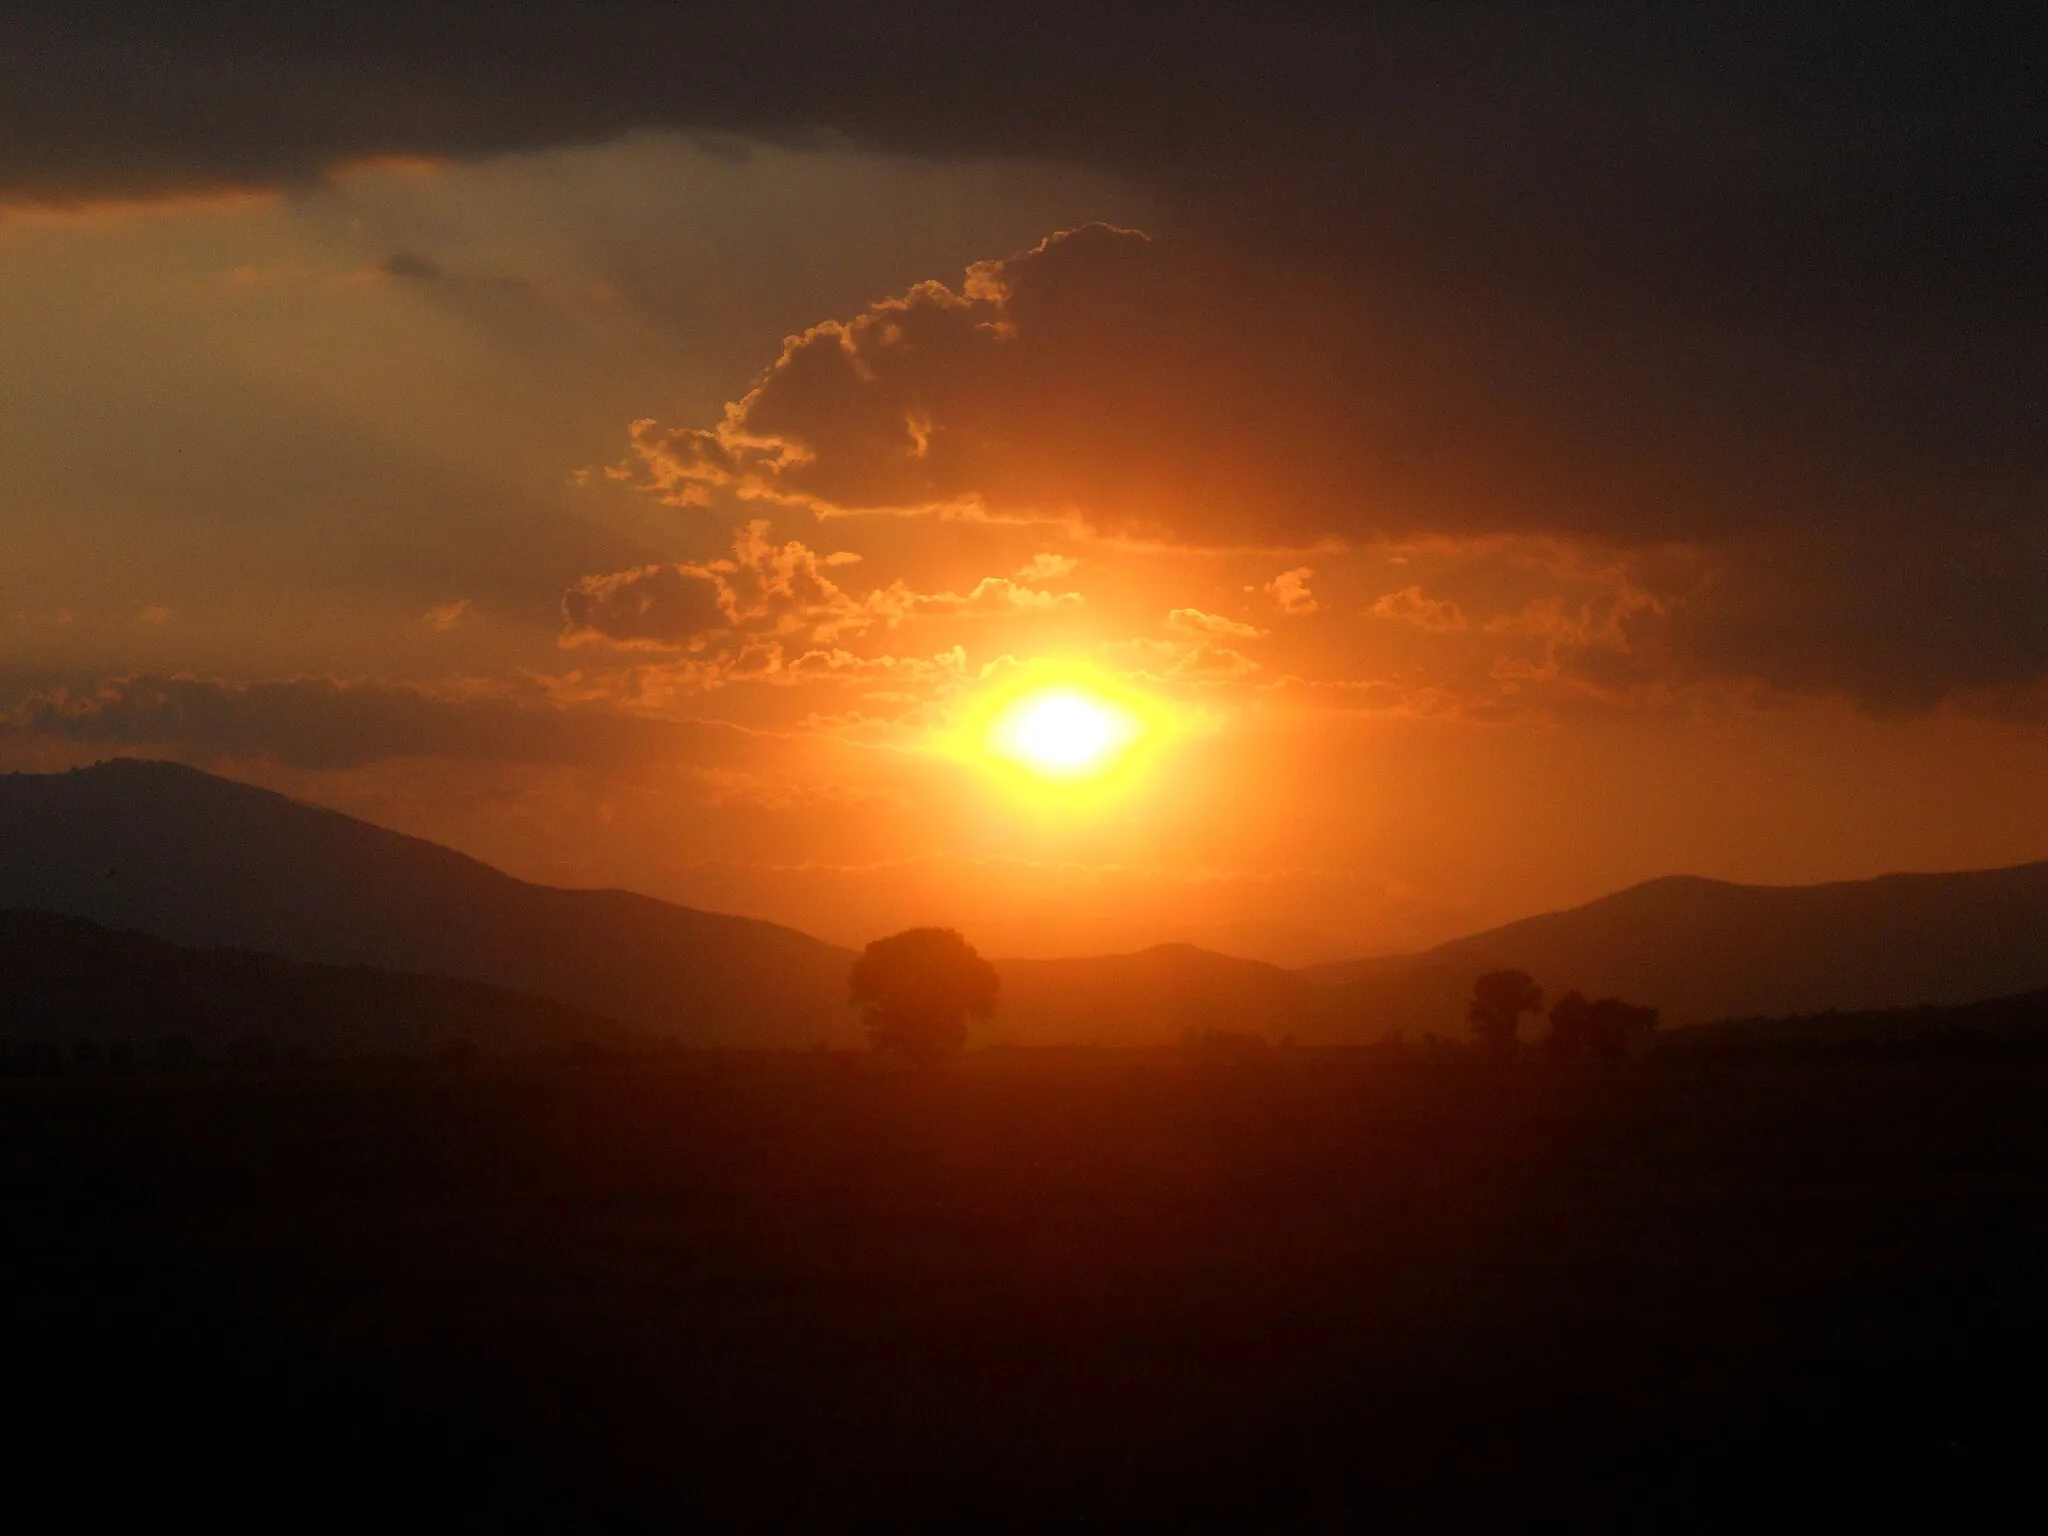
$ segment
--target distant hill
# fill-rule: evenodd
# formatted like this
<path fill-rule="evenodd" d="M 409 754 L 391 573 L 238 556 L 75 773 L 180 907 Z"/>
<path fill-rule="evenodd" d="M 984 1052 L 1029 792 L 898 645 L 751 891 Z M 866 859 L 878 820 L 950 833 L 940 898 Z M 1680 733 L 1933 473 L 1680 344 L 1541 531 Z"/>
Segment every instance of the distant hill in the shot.
<path fill-rule="evenodd" d="M 209 1055 L 238 1046 L 331 1055 L 422 1053 L 465 1041 L 485 1051 L 634 1043 L 635 1033 L 616 1023 L 557 1002 L 458 979 L 312 964 L 243 951 L 191 949 L 52 913 L 0 909 L 0 1044 L 13 1049 L 30 1040 L 147 1048 L 180 1037 Z"/>
<path fill-rule="evenodd" d="M 1947 1007 L 1933 1006 L 1849 1012 L 1832 1011 L 1786 1018 L 1729 1019 L 1665 1032 L 1659 1043 L 1660 1051 L 1676 1054 L 1731 1052 L 1843 1053 L 1868 1051 L 1945 1054 L 2023 1050 L 2033 1054 L 2048 1050 L 2048 988 L 2024 994 Z"/>
<path fill-rule="evenodd" d="M 1573 909 L 1533 917 L 1413 955 L 1311 967 L 1297 974 L 1333 990 L 1335 1007 L 1354 1018 L 1385 1018 L 1393 1028 L 1463 1033 L 1462 1003 L 1474 976 L 1510 966 L 1531 972 L 1553 998 L 1571 989 L 1658 1005 L 1667 1025 L 1740 1017 L 1955 1004 L 2024 992 L 2048 983 L 2048 862 L 2003 869 L 1951 874 L 1905 874 L 1803 887 L 1748 886 L 1684 876 L 1653 880 Z"/>
<path fill-rule="evenodd" d="M 1295 974 L 1263 962 L 1239 959 L 1187 945 L 1163 945 L 1132 954 L 1068 959 L 1003 960 L 996 962 L 1002 988 L 998 1016 L 978 1034 L 1021 1045 L 1061 1043 L 1109 1045 L 1146 1045 L 1179 1042 L 1188 1031 L 1254 1034 L 1273 1039 L 1314 1029 L 1314 1011 L 1325 1002 L 1318 989 Z"/>
<path fill-rule="evenodd" d="M 457 977 L 544 996 L 694 1045 L 801 1045 L 833 1035 L 851 1039 L 852 1019 L 843 999 L 850 952 L 773 923 L 698 911 L 623 891 L 561 889 L 526 883 L 451 850 L 177 764 L 121 760 L 66 773 L 0 775 L 0 906 L 60 912 L 194 946 L 262 951 L 299 960 Z"/>

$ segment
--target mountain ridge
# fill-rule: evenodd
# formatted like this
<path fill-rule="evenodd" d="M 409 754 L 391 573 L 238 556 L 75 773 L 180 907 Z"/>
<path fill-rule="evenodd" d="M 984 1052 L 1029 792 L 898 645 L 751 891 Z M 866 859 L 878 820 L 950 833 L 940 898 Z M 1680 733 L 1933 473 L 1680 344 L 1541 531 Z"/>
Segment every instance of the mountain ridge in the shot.
<path fill-rule="evenodd" d="M 36 910 L 0 909 L 0 969 L 9 979 L 0 1007 L 0 1038 L 145 1047 L 178 1039 L 209 1054 L 243 1047 L 326 1056 L 392 1055 L 438 1050 L 460 1043 L 483 1050 L 646 1045 L 650 1041 L 614 1021 L 552 1000 L 459 978 L 299 961 L 246 949 L 203 949 L 177 945 L 139 932 L 114 930 L 82 918 Z"/>
<path fill-rule="evenodd" d="M 1683 874 L 1659 877 L 1571 908 L 1536 915 L 1411 954 L 1306 968 L 1296 974 L 1347 998 L 1352 1009 L 1377 1006 L 1415 1029 L 1462 1031 L 1462 990 L 1481 971 L 1514 967 L 1528 971 L 1555 996 L 1568 989 L 1622 996 L 1661 1007 L 1667 1023 L 1855 1009 L 1957 1004 L 2024 992 L 2048 983 L 2048 861 L 1978 871 L 1912 872 L 1804 886 L 1759 886 Z"/>
<path fill-rule="evenodd" d="M 67 773 L 0 775 L 0 905 L 57 911 L 199 948 L 246 948 L 306 961 L 456 977 L 547 998 L 692 1046 L 777 1047 L 857 1043 L 861 1033 L 845 995 L 853 952 L 773 922 L 690 909 L 626 890 L 573 890 L 527 883 L 449 848 L 181 765 L 122 759 Z M 1756 886 L 1671 874 L 1418 952 L 1290 970 L 1181 943 L 1114 955 L 995 959 L 1005 997 L 983 1043 L 1157 1044 L 1208 1032 L 1293 1036 L 1303 1043 L 1365 1042 L 1393 1033 L 1464 1035 L 1464 1001 L 1478 973 L 1510 967 L 1530 971 L 1553 998 L 1570 989 L 1658 1006 L 1667 1024 L 1969 1002 L 2048 986 L 2048 861 L 1979 871 L 1898 874 L 1810 886 Z"/>
<path fill-rule="evenodd" d="M 686 908 L 628 891 L 564 889 L 528 883 L 446 847 L 182 765 L 118 759 L 62 774 L 0 776 L 0 905 L 54 911 L 200 948 L 246 948 L 311 962 L 453 976 L 554 999 L 692 1044 L 811 1044 L 848 1028 L 843 999 L 849 952 L 776 923 Z"/>

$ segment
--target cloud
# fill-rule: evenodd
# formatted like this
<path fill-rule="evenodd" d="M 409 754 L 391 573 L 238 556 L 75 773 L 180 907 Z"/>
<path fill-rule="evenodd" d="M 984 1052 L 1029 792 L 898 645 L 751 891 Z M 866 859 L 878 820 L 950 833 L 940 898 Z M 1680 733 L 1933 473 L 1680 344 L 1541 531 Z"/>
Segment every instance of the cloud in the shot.
<path fill-rule="evenodd" d="M 536 764 L 590 764 L 655 760 L 707 764 L 729 762 L 747 753 L 751 733 L 718 723 L 653 719 L 597 704 L 562 706 L 495 693 L 439 694 L 404 685 L 308 678 L 240 683 L 194 677 L 137 676 L 110 681 L 90 694 L 34 693 L 12 711 L 0 712 L 0 733 L 18 740 L 42 738 L 95 745 L 175 750 L 215 757 L 264 759 L 297 769 L 349 769 L 392 758 L 445 757 Z"/>
<path fill-rule="evenodd" d="M 1180 634 L 1201 638 L 1224 638 L 1249 639 L 1261 637 L 1269 633 L 1256 626 L 1194 608 L 1177 608 L 1168 613 L 1167 628 Z"/>
<path fill-rule="evenodd" d="M 1455 601 L 1432 599 L 1425 596 L 1419 585 L 1412 585 L 1396 592 L 1384 595 L 1376 600 L 1369 611 L 1373 616 L 1408 624 L 1432 633 L 1447 633 L 1463 631 L 1469 626 L 1463 611 Z"/>
<path fill-rule="evenodd" d="M 828 684 L 865 690 L 869 697 L 919 701 L 960 686 L 970 674 L 966 654 L 960 645 L 929 656 L 859 655 L 842 647 L 793 649 L 778 641 L 746 643 L 734 650 L 699 659 L 687 658 L 639 667 L 617 682 L 624 697 L 634 704 L 666 709 L 685 697 L 739 684 L 778 686 Z"/>
<path fill-rule="evenodd" d="M 1308 590 L 1307 581 L 1315 574 L 1311 567 L 1299 567 L 1280 573 L 1260 589 L 1270 596 L 1281 613 L 1290 616 L 1304 616 L 1318 612 L 1320 606 Z"/>
<path fill-rule="evenodd" d="M 1514 530 L 1636 549 L 1679 540 L 1715 554 L 1719 581 L 1670 618 L 1674 661 L 1903 710 L 2048 670 L 2038 539 L 2048 475 L 2041 336 L 2048 333 L 2048 234 L 2033 205 L 2048 170 L 2040 27 L 2005 8 L 1952 8 L 1881 26 L 1840 5 L 1666 6 L 1652 27 L 1631 7 L 1282 7 L 1278 20 L 1204 6 L 1171 28 L 1137 0 L 1041 6 L 1016 27 L 951 26 L 921 6 L 739 8 L 624 0 L 601 11 L 551 0 L 491 14 L 437 0 L 387 13 L 282 6 L 232 16 L 199 0 L 110 0 L 0 13 L 0 196 L 5 224 L 102 224 L 118 234 L 151 209 L 204 212 L 204 198 L 318 185 L 373 157 L 479 159 L 662 127 L 703 135 L 743 159 L 760 142 L 850 145 L 924 161 L 1085 165 L 1126 186 L 1174 237 L 1146 243 L 1098 227 L 816 326 L 794 339 L 732 413 L 641 429 L 648 481 L 683 501 L 752 497 L 831 512 L 949 511 L 1232 548 Z"/>
<path fill-rule="evenodd" d="M 1166 669 L 1165 676 L 1178 681 L 1216 683 L 1237 681 L 1260 669 L 1259 664 L 1236 650 L 1206 641 L 1184 649 Z"/>
<path fill-rule="evenodd" d="M 2037 507 L 2048 492 L 2048 459 L 2014 479 L 2008 472 L 2048 434 L 2011 419 L 1991 458 L 1931 474 L 1934 458 L 1908 463 L 1942 404 L 1885 430 L 1804 420 L 1815 396 L 1758 379 L 1742 420 L 1720 412 L 1666 421 L 1672 385 L 1574 377 L 1592 363 L 1565 348 L 1510 380 L 1487 375 L 1505 362 L 1468 327 L 1488 320 L 1401 311 L 1389 320 L 1355 294 L 1307 283 L 1253 295 L 1214 250 L 1089 224 L 969 271 L 956 288 L 932 281 L 788 339 L 770 370 L 712 426 L 635 426 L 642 484 L 676 502 L 784 505 L 823 517 L 917 514 L 1059 524 L 1075 537 L 1209 549 L 1516 544 L 1629 567 L 1681 561 L 1716 574 L 1692 584 L 1665 654 L 1676 668 L 1847 693 L 1869 708 L 1928 707 L 1950 689 L 2048 671 L 2048 609 L 2020 592 L 2048 568 Z M 1456 632 L 1463 607 L 1432 607 L 1418 582 L 1413 599 L 1388 593 L 1374 613 L 1442 633 Z M 1302 565 L 1266 584 L 1279 612 L 1300 617 L 1321 608 Z M 1918 593 L 1898 590 L 1907 571 L 1923 575 Z"/>
<path fill-rule="evenodd" d="M 1041 552 L 1034 555 L 1030 563 L 1016 572 L 1015 577 L 1018 581 L 1039 582 L 1060 580 L 1071 574 L 1079 565 L 1078 559 L 1054 553 Z"/>
<path fill-rule="evenodd" d="M 1022 585 L 1006 577 L 984 577 L 966 594 L 947 592 L 920 595 L 900 583 L 870 595 L 866 603 L 870 611 L 893 622 L 907 616 L 943 616 L 1039 613 L 1081 606 L 1085 600 L 1079 591 L 1055 592 Z"/>
<path fill-rule="evenodd" d="M 790 339 L 764 379 L 714 426 L 660 429 L 652 422 L 635 423 L 634 444 L 651 484 L 679 504 L 702 503 L 716 487 L 829 515 L 863 512 L 917 513 L 991 509 L 999 515 L 1057 518 L 1077 507 L 1100 520 L 1099 501 L 1084 472 L 1097 432 L 1070 436 L 1057 454 L 1047 436 L 1056 424 L 1097 403 L 1073 398 L 1076 326 L 1119 318 L 1133 292 L 1130 269 L 1150 242 L 1139 232 L 1092 225 L 1050 237 L 1032 252 L 970 268 L 959 290 L 926 281 L 846 322 L 828 321 Z"/>
<path fill-rule="evenodd" d="M 729 628 L 733 621 L 721 572 L 701 565 L 650 565 L 610 574 L 584 576 L 562 598 L 565 646 L 604 642 L 620 646 L 682 647 Z"/>
<path fill-rule="evenodd" d="M 13 7 L 0 14 L 0 92 L 11 108 L 0 146 L 0 194 L 46 201 L 313 182 L 352 162 L 484 157 L 668 126 L 730 145 L 831 134 L 883 152 L 1087 162 L 1179 204 L 1180 223 L 1340 252 L 1361 266 L 1433 272 L 1439 282 L 1506 285 L 1635 320 L 1646 303 L 1798 306 L 1817 298 L 1876 314 L 1948 273 L 1985 297 L 2023 290 L 2039 231 L 2014 217 L 2041 169 L 2040 33 L 2009 7 L 1956 8 L 1892 27 L 1813 0 L 1757 8 L 1673 4 L 1652 27 L 1633 8 L 1191 7 L 1167 24 L 1142 0 L 1048 0 L 1010 26 L 977 29 L 905 0 L 859 8 L 543 0 L 499 12 L 438 0 L 393 9 L 280 7 L 245 14 L 195 0 L 107 0 L 84 7 Z M 1120 60 L 1115 90 L 1104 87 L 1105 59 Z"/>
<path fill-rule="evenodd" d="M 822 556 L 801 542 L 772 543 L 766 522 L 755 521 L 736 531 L 732 557 L 701 564 L 648 565 L 626 571 L 582 577 L 563 597 L 564 645 L 604 643 L 628 646 L 695 649 L 721 637 L 801 634 L 827 642 L 847 630 L 864 628 L 884 616 L 846 594 L 827 572 L 857 562 L 859 557 L 845 551 Z"/>
<path fill-rule="evenodd" d="M 1109 643 L 1100 648 L 1098 656 L 1108 666 L 1134 680 L 1213 687 L 1240 682 L 1262 669 L 1259 663 L 1212 638 L 1187 638 L 1173 639 L 1139 638 Z"/>
<path fill-rule="evenodd" d="M 999 576 L 984 577 L 967 592 L 919 593 L 900 580 L 855 597 L 827 573 L 860 560 L 847 551 L 822 556 L 799 541 L 774 544 L 765 521 L 754 521 L 736 532 L 732 558 L 699 564 L 650 565 L 610 574 L 585 576 L 563 596 L 563 644 L 700 652 L 728 664 L 746 646 L 781 637 L 825 646 L 878 627 L 893 628 L 910 619 L 1044 613 L 1081 606 L 1085 598 L 1077 591 L 1055 592 Z M 728 678 L 747 675 L 724 666 Z"/>
<path fill-rule="evenodd" d="M 467 597 L 433 607 L 423 615 L 421 622 L 434 631 L 445 633 L 452 630 L 474 615 L 473 601 Z"/>

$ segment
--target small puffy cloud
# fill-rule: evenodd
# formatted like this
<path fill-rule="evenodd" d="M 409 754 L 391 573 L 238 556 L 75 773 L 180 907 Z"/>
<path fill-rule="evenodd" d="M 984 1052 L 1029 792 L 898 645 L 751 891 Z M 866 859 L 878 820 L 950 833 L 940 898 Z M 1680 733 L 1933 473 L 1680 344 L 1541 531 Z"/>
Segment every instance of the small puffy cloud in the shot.
<path fill-rule="evenodd" d="M 1166 628 L 1178 634 L 1200 638 L 1250 639 L 1264 636 L 1269 632 L 1253 625 L 1191 607 L 1174 609 L 1168 615 Z"/>
<path fill-rule="evenodd" d="M 1589 597 L 1539 596 L 1521 608 L 1495 617 L 1484 626 L 1486 633 L 1534 643 L 1529 649 L 1496 657 L 1487 674 L 1507 690 L 1532 685 L 1556 685 L 1577 696 L 1614 703 L 1653 702 L 1667 697 L 1673 671 L 1666 644 L 1666 608 L 1657 598 L 1623 579 Z"/>
<path fill-rule="evenodd" d="M 1099 650 L 1100 659 L 1125 676 L 1171 683 L 1212 685 L 1238 682 L 1261 669 L 1258 663 L 1236 650 L 1208 638 L 1168 640 L 1142 637 L 1109 643 Z"/>
<path fill-rule="evenodd" d="M 664 708 L 685 697 L 741 683 L 786 686 L 819 683 L 879 691 L 889 696 L 919 697 L 960 684 L 966 677 L 968 665 L 964 648 L 957 646 L 930 656 L 859 655 L 842 647 L 817 647 L 794 652 L 778 641 L 749 643 L 730 653 L 702 659 L 686 658 L 637 669 L 627 683 L 635 704 Z"/>
<path fill-rule="evenodd" d="M 174 611 L 166 606 L 152 605 L 144 608 L 137 614 L 137 622 L 146 626 L 161 627 L 168 625 L 174 617 Z"/>
<path fill-rule="evenodd" d="M 607 643 L 624 647 L 698 649 L 721 637 L 804 634 L 820 642 L 874 623 L 875 613 L 842 590 L 827 571 L 858 561 L 851 553 L 819 554 L 797 540 L 778 545 L 769 540 L 767 523 L 755 521 L 736 532 L 732 558 L 698 564 L 651 565 L 615 573 L 585 576 L 563 596 L 564 645 Z"/>
<path fill-rule="evenodd" d="M 967 591 L 919 592 L 900 580 L 856 596 L 843 588 L 831 573 L 858 560 L 852 553 L 819 554 L 797 540 L 777 545 L 759 520 L 737 531 L 731 558 L 698 564 L 653 565 L 583 578 L 562 597 L 564 647 L 597 645 L 677 653 L 690 659 L 670 664 L 664 676 L 667 691 L 695 691 L 740 682 L 790 682 L 846 675 L 846 667 L 817 659 L 850 656 L 843 642 L 853 637 L 927 618 L 965 619 L 1054 613 L 1084 604 L 1081 592 L 1051 590 L 1002 576 L 984 577 Z"/>
<path fill-rule="evenodd" d="M 1534 598 L 1519 610 L 1494 617 L 1484 628 L 1490 634 L 1536 638 L 1552 644 L 1600 648 L 1627 653 L 1632 647 L 1629 625 L 1638 615 L 1662 613 L 1663 607 L 1652 595 L 1625 583 L 1599 600 L 1583 600 L 1575 604 L 1560 595 Z"/>
<path fill-rule="evenodd" d="M 1007 577 L 985 577 L 966 594 L 947 592 L 919 594 L 899 584 L 870 595 L 869 609 L 893 622 L 907 616 L 993 615 L 1038 612 L 1080 606 L 1085 598 L 1077 591 L 1057 592 L 1021 585 Z"/>
<path fill-rule="evenodd" d="M 1041 552 L 1034 555 L 1031 561 L 1015 573 L 1015 578 L 1020 581 L 1036 583 L 1064 579 L 1078 567 L 1079 561 L 1071 557 L 1049 552 Z"/>
<path fill-rule="evenodd" d="M 1466 616 L 1455 601 L 1433 599 L 1425 596 L 1419 585 L 1412 585 L 1376 599 L 1369 612 L 1376 617 L 1408 624 L 1432 633 L 1464 632 L 1468 627 Z"/>
<path fill-rule="evenodd" d="M 423 615 L 421 622 L 430 629 L 444 633 L 452 630 L 475 614 L 473 601 L 467 597 L 433 607 Z"/>
<path fill-rule="evenodd" d="M 585 576 L 562 596 L 563 645 L 606 643 L 627 647 L 683 647 L 730 624 L 725 585 L 718 571 L 693 564 L 648 565 L 610 574 Z"/>
<path fill-rule="evenodd" d="M 1320 605 L 1310 593 L 1306 582 L 1315 574 L 1311 567 L 1299 567 L 1281 573 L 1263 586 L 1262 590 L 1271 597 L 1281 613 L 1291 616 L 1305 616 L 1319 611 Z"/>
<path fill-rule="evenodd" d="M 1203 642 L 1187 648 L 1167 667 L 1165 675 L 1178 681 L 1214 683 L 1237 681 L 1260 669 L 1259 664 L 1236 650 L 1208 642 Z"/>

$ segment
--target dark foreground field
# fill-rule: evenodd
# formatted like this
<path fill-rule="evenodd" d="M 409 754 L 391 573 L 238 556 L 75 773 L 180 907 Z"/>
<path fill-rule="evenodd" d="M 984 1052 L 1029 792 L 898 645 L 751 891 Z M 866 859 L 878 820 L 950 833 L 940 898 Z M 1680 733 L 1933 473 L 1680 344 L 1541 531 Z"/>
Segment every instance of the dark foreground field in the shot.
<path fill-rule="evenodd" d="M 1622 1528 L 1984 1523 L 2048 1454 L 2048 1069 L 2029 1064 L 1841 1063 L 1615 1068 L 1403 1066 L 1284 1053 L 1263 1061 L 1004 1053 L 919 1075 L 834 1056 L 0 1081 L 0 1191 L 5 1200 L 0 1429 L 10 1530 L 139 1528 L 175 1512 L 279 1530 L 354 1524 L 623 1529 Z"/>

